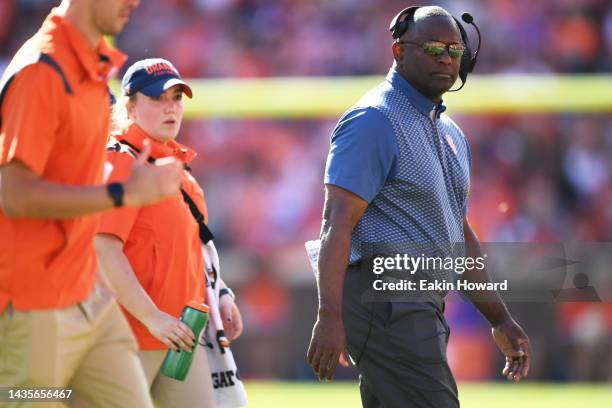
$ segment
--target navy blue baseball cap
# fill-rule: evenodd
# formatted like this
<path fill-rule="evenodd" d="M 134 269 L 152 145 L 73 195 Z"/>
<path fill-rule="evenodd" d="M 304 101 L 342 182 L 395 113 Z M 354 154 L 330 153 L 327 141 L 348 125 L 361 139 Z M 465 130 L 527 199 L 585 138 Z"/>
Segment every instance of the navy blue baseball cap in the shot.
<path fill-rule="evenodd" d="M 159 58 L 151 58 L 138 61 L 129 67 L 122 80 L 122 90 L 124 95 L 131 96 L 139 92 L 151 97 L 157 97 L 170 88 L 176 85 L 181 85 L 184 93 L 190 98 L 192 97 L 192 89 L 182 80 L 178 71 L 169 61 Z"/>

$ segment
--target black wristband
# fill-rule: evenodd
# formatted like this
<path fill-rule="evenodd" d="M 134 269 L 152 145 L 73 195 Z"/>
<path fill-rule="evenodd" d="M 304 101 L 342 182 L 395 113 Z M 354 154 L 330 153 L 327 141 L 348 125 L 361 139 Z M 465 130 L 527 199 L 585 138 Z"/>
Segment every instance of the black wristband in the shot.
<path fill-rule="evenodd" d="M 110 198 L 112 199 L 114 207 L 122 207 L 123 205 L 124 193 L 124 189 L 122 183 L 115 182 L 107 185 L 107 192 Z"/>
<path fill-rule="evenodd" d="M 236 297 L 234 293 L 230 288 L 226 287 L 225 288 L 221 288 L 219 292 L 219 298 L 220 298 L 225 295 L 229 295 L 234 301 Z"/>

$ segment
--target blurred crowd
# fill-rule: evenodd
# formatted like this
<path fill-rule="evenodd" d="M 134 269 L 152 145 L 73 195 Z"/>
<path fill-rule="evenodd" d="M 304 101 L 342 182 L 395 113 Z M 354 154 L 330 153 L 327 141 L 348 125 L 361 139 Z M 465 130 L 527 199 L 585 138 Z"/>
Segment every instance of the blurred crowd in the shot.
<path fill-rule="evenodd" d="M 245 378 L 310 378 L 304 357 L 317 303 L 313 280 L 303 248 L 304 241 L 318 237 L 323 199 L 322 178 L 330 134 L 337 118 L 315 120 L 193 120 L 185 123 L 180 140 L 200 152 L 192 168 L 206 193 L 212 229 L 221 248 L 222 272 L 237 290 L 246 325 L 244 338 L 236 344 L 236 353 Z M 151 56 L 169 58 L 186 77 L 241 77 L 384 74 L 391 64 L 389 20 L 409 2 L 392 0 L 158 0 L 142 2 L 116 45 L 130 55 L 130 61 Z M 508 242 L 612 241 L 612 119 L 609 114 L 454 115 L 452 105 L 446 110 L 466 132 L 473 154 L 472 182 L 469 205 L 471 221 L 483 241 Z M 477 73 L 609 73 L 612 69 L 612 6 L 608 0 L 437 0 L 457 17 L 463 11 L 471 11 L 484 37 Z M 539 354 L 533 378 L 552 380 L 612 380 L 612 303 L 551 305 L 517 304 L 517 318 L 525 325 Z M 500 378 L 498 354 L 494 350 L 484 321 L 468 306 L 457 301 L 448 311 L 453 332 L 449 354 L 459 378 L 474 379 Z M 49 8 L 60 0 L 1 0 L 0 5 L 0 72 L 18 47 L 38 27 Z M 560 362 L 553 353 L 565 356 Z M 350 378 L 354 372 L 340 372 Z"/>
<path fill-rule="evenodd" d="M 117 43 L 133 60 L 152 55 L 172 60 L 187 77 L 241 77 L 315 75 L 353 75 L 385 72 L 390 61 L 390 35 L 387 29 L 392 16 L 412 2 L 392 0 L 157 0 L 143 2 Z M 479 73 L 518 72 L 605 72 L 611 69 L 612 39 L 612 9 L 608 0 L 441 0 L 416 2 L 421 5 L 438 4 L 445 7 L 457 17 L 466 10 L 472 13 L 483 34 L 484 41 L 478 69 Z M 49 8 L 60 0 L 1 0 L 0 5 L 0 67 L 39 23 Z M 474 30 L 467 28 L 475 45 Z"/>

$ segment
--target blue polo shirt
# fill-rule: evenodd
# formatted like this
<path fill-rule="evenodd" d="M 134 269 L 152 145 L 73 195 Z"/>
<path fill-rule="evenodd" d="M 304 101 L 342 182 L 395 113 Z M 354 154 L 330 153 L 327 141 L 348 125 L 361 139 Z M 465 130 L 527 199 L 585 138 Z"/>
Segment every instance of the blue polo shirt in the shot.
<path fill-rule="evenodd" d="M 341 117 L 332 134 L 330 151 L 327 160 L 324 182 L 350 191 L 368 202 L 368 207 L 353 231 L 350 263 L 361 260 L 363 244 L 400 244 L 409 243 L 442 244 L 464 242 L 463 219 L 466 215 L 471 160 L 469 146 L 461 130 L 444 112 L 446 108 L 442 103 L 436 105 L 420 93 L 392 67 L 385 81 L 367 93 Z"/>

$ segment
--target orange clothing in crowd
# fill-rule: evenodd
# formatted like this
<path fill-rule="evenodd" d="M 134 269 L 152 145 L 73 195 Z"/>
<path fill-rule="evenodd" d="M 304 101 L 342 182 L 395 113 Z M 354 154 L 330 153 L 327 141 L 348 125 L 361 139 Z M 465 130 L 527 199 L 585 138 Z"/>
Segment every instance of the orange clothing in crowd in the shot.
<path fill-rule="evenodd" d="M 17 159 L 46 181 L 75 185 L 94 185 L 102 183 L 103 170 L 110 115 L 107 80 L 125 62 L 126 56 L 110 47 L 103 39 L 94 50 L 80 32 L 68 21 L 52 12 L 37 33 L 22 46 L 4 73 L 2 82 L 4 94 L 1 110 L 0 149 L 0 167 Z M 94 215 L 60 220 L 19 218 L 10 220 L 0 208 L 0 315 L 10 302 L 15 310 L 61 308 L 78 303 L 88 297 L 95 283 L 97 267 L 93 241 L 97 228 L 98 216 Z M 51 65 L 39 59 L 51 57 L 63 72 L 65 79 Z"/>
<path fill-rule="evenodd" d="M 205 298 L 205 285 L 204 264 L 198 225 L 179 191 L 176 196 L 166 199 L 155 204 L 136 208 L 120 208 L 108 211 L 102 214 L 99 232 L 117 236 L 124 244 L 124 251 L 140 283 L 159 309 L 175 317 L 179 317 L 184 306 L 191 300 Z M 126 133 L 116 138 L 140 150 L 144 140 L 148 138 L 151 144 L 151 157 L 156 159 L 173 156 L 188 165 L 195 156 L 196 152 L 173 141 L 164 144 L 148 137 L 146 133 L 136 125 L 132 125 Z M 129 177 L 135 157 L 123 152 L 109 151 L 107 165 L 110 171 L 109 183 Z M 144 325 L 126 311 L 126 315 L 141 348 L 145 350 L 164 349 L 168 347 L 152 336 Z M 207 212 L 203 191 L 186 169 L 183 174 L 182 187 L 197 205 L 207 221 Z"/>

